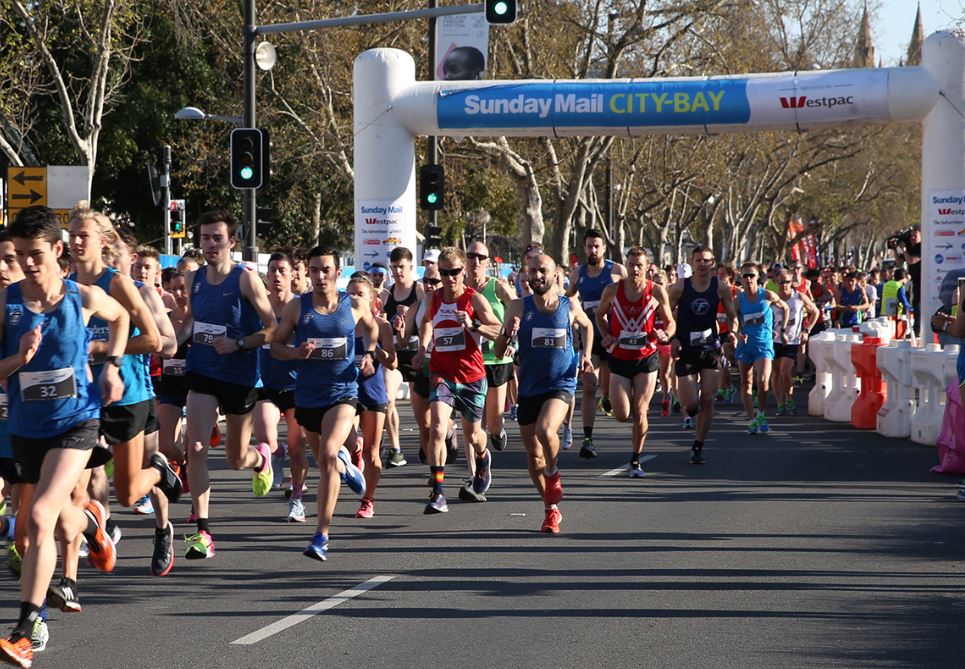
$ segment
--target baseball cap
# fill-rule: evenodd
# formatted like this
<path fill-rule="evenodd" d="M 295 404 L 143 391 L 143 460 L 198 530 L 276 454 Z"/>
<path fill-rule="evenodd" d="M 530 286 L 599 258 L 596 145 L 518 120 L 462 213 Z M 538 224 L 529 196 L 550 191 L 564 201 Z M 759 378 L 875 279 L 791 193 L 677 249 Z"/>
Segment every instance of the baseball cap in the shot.
<path fill-rule="evenodd" d="M 440 253 L 439 249 L 429 249 L 424 252 L 423 258 L 423 262 L 432 262 L 437 263 L 439 259 Z"/>
<path fill-rule="evenodd" d="M 775 263 L 770 267 L 771 271 L 780 271 L 786 268 L 780 263 Z"/>
<path fill-rule="evenodd" d="M 678 278 L 689 278 L 693 275 L 691 264 L 685 263 L 678 264 L 676 269 Z"/>

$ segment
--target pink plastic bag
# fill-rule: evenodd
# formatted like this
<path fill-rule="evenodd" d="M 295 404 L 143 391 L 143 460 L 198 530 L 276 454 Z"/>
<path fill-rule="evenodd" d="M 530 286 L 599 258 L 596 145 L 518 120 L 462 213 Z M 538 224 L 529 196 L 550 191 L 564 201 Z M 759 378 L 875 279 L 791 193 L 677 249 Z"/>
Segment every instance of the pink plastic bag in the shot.
<path fill-rule="evenodd" d="M 965 474 L 965 410 L 962 406 L 957 380 L 952 380 L 946 390 L 946 405 L 943 417 L 941 434 L 937 438 L 937 446 L 939 458 L 939 464 L 931 469 L 932 472 L 951 474 Z"/>

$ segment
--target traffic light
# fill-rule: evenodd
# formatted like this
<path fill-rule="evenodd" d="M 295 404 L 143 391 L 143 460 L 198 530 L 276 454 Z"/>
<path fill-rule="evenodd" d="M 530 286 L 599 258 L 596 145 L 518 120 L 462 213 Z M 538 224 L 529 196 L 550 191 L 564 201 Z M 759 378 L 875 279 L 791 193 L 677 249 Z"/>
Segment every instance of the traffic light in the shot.
<path fill-rule="evenodd" d="M 186 238 L 186 232 L 185 207 L 185 202 L 182 198 L 181 200 L 170 200 L 170 220 L 168 233 L 171 238 Z"/>
<path fill-rule="evenodd" d="M 516 0 L 485 0 L 485 15 L 486 21 L 490 24 L 504 25 L 515 23 L 517 16 L 517 4 Z"/>
<path fill-rule="evenodd" d="M 440 210 L 444 208 L 445 183 L 444 170 L 442 166 L 437 164 L 424 165 L 420 169 L 420 208 L 430 210 Z"/>
<path fill-rule="evenodd" d="M 265 160 L 266 156 L 263 150 L 265 139 L 261 130 L 253 128 L 236 128 L 231 131 L 230 140 L 230 182 L 233 187 L 240 189 L 258 189 L 264 184 Z"/>
<path fill-rule="evenodd" d="M 437 225 L 430 225 L 432 224 L 426 226 L 425 242 L 424 244 L 425 248 L 440 248 L 442 241 L 441 237 L 442 233 L 442 227 Z"/>

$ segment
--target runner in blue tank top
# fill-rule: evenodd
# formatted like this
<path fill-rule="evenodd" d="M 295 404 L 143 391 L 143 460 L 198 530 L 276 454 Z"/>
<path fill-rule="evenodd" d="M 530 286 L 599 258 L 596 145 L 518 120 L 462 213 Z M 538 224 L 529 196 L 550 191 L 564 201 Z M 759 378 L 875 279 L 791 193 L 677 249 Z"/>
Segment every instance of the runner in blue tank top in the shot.
<path fill-rule="evenodd" d="M 511 340 L 518 339 L 520 369 L 519 406 L 517 416 L 521 437 L 527 452 L 529 474 L 544 503 L 543 532 L 558 533 L 562 515 L 558 508 L 563 492 L 557 461 L 560 444 L 558 432 L 569 409 L 576 387 L 575 370 L 580 369 L 586 374 L 592 373 L 592 355 L 593 335 L 590 320 L 577 302 L 560 294 L 556 283 L 557 267 L 551 256 L 539 254 L 528 261 L 528 282 L 533 294 L 513 301 L 505 312 L 505 325 L 495 343 L 495 355 L 503 355 Z M 582 342 L 582 349 L 578 357 L 573 346 L 573 325 L 584 328 L 587 333 Z"/>
<path fill-rule="evenodd" d="M 63 251 L 60 222 L 52 210 L 40 206 L 22 209 L 9 229 L 25 279 L 0 291 L 1 380 L 8 381 L 9 426 L 14 454 L 25 483 L 33 486 L 32 518 L 26 539 L 30 549 L 23 556 L 20 615 L 11 634 L 0 640 L 0 657 L 20 666 L 30 666 L 33 654 L 30 635 L 44 602 L 56 561 L 55 526 L 66 540 L 72 541 L 82 532 L 89 543 L 91 560 L 100 571 L 112 572 L 116 559 L 113 545 L 105 532 L 103 507 L 94 499 L 83 510 L 70 503 L 71 490 L 79 484 L 97 440 L 101 396 L 107 405 L 122 398 L 123 386 L 117 365 L 126 345 L 129 320 L 126 310 L 101 290 L 64 280 L 57 260 Z M 88 380 L 87 361 L 89 340 L 85 325 L 95 315 L 108 323 L 107 360 L 111 362 L 100 377 L 99 390 Z"/>
<path fill-rule="evenodd" d="M 304 482 L 308 471 L 308 464 L 304 448 L 304 435 L 295 418 L 294 388 L 297 376 L 298 361 L 279 361 L 271 355 L 270 342 L 260 348 L 260 370 L 262 385 L 257 391 L 258 399 L 254 414 L 254 430 L 256 442 L 267 444 L 272 454 L 272 470 L 276 488 L 281 486 L 284 457 L 286 450 L 291 457 L 291 494 L 288 500 L 287 522 L 305 522 L 305 512 L 302 498 Z M 274 252 L 269 258 L 267 273 L 267 295 L 276 320 L 280 320 L 283 309 L 293 298 L 292 287 L 293 283 L 294 261 L 286 252 Z M 279 442 L 278 425 L 283 418 L 287 426 L 287 448 Z"/>
<path fill-rule="evenodd" d="M 369 305 L 379 329 L 378 346 L 375 350 L 374 373 L 367 375 L 360 370 L 365 360 L 365 345 L 362 337 L 355 336 L 355 364 L 359 368 L 358 387 L 359 393 L 357 409 L 359 426 L 361 431 L 361 449 L 357 440 L 351 434 L 346 445 L 351 452 L 353 463 L 360 467 L 364 461 L 365 494 L 356 513 L 356 518 L 370 518 L 374 516 L 374 506 L 375 492 L 381 477 L 382 465 L 380 454 L 382 434 L 386 421 L 386 412 L 389 400 L 383 370 L 396 369 L 397 361 L 393 340 L 393 328 L 389 321 L 379 316 L 377 306 L 373 305 L 376 290 L 368 277 L 364 273 L 351 278 L 346 292 Z"/>
<path fill-rule="evenodd" d="M 754 262 L 745 262 L 741 269 L 741 290 L 737 301 L 738 321 L 738 343 L 735 356 L 738 362 L 743 405 L 751 422 L 747 434 L 765 433 L 770 430 L 764 414 L 764 403 L 768 394 L 774 350 L 773 343 L 773 312 L 770 305 L 775 304 L 781 307 L 783 320 L 790 311 L 787 305 L 777 294 L 761 287 L 759 283 L 759 270 Z M 752 390 L 755 382 L 755 374 L 760 405 L 755 414 Z M 778 329 L 786 341 L 786 322 L 782 322 Z"/>
<path fill-rule="evenodd" d="M 594 328 L 593 373 L 583 375 L 582 422 L 584 436 L 580 456 L 588 459 L 597 457 L 592 438 L 597 408 L 595 399 L 597 385 L 603 390 L 599 409 L 606 415 L 612 414 L 609 398 L 609 368 L 606 352 L 600 341 L 600 334 L 596 329 L 594 313 L 599 304 L 605 287 L 627 277 L 626 268 L 622 265 L 606 259 L 606 239 L 600 231 L 590 229 L 584 234 L 584 248 L 588 261 L 571 271 L 569 288 L 565 292 L 569 298 L 579 293 L 582 306 Z"/>
<path fill-rule="evenodd" d="M 858 278 L 856 272 L 849 272 L 844 275 L 844 279 L 837 287 L 836 301 L 839 314 L 839 320 L 841 327 L 851 327 L 860 324 L 862 314 L 871 306 L 866 293 L 858 283 Z"/>
<path fill-rule="evenodd" d="M 225 442 L 226 460 L 231 469 L 253 469 L 252 489 L 256 496 L 267 496 L 272 486 L 271 453 L 266 445 L 250 448 L 258 371 L 258 349 L 271 339 L 276 323 L 264 284 L 255 272 L 233 262 L 229 253 L 237 242 L 237 222 L 228 210 L 216 210 L 202 215 L 198 222 L 202 248 L 207 264 L 185 277 L 189 292 L 188 314 L 178 338 L 191 337 L 192 343 L 187 356 L 187 380 L 189 389 L 187 401 L 189 465 L 188 473 L 198 532 L 186 539 L 188 560 L 214 557 L 215 549 L 209 525 L 210 483 L 207 460 L 210 436 L 217 422 L 219 404 L 225 416 L 227 431 Z"/>
<path fill-rule="evenodd" d="M 374 374 L 375 346 L 379 336 L 378 326 L 367 303 L 338 290 L 337 281 L 341 273 L 337 251 L 318 246 L 308 253 L 308 266 L 312 291 L 286 304 L 271 344 L 271 354 L 279 360 L 301 360 L 295 388 L 296 418 L 306 432 L 307 441 L 316 457 L 320 471 L 318 494 L 318 515 L 316 531 L 304 555 L 322 561 L 327 559 L 329 529 L 340 486 L 339 476 L 356 492 L 365 495 L 365 481 L 343 445 L 353 429 L 356 402 L 358 397 L 357 376 Z M 355 334 L 362 336 L 365 347 L 360 367 L 355 366 Z M 287 343 L 293 335 L 296 348 L 289 348 Z"/>

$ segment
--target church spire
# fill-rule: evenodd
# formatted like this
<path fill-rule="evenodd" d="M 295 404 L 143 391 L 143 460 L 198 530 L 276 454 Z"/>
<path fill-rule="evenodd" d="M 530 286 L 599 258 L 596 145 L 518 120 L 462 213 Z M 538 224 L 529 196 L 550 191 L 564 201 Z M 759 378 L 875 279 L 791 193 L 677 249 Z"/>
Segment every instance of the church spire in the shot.
<path fill-rule="evenodd" d="M 853 66 L 861 68 L 874 68 L 876 63 L 875 49 L 872 37 L 870 19 L 868 13 L 867 2 L 865 2 L 861 19 L 860 26 L 855 49 Z"/>
<path fill-rule="evenodd" d="M 906 61 L 909 66 L 919 65 L 921 60 L 921 50 L 925 38 L 920 5 L 919 2 L 911 38 L 908 48 Z"/>

